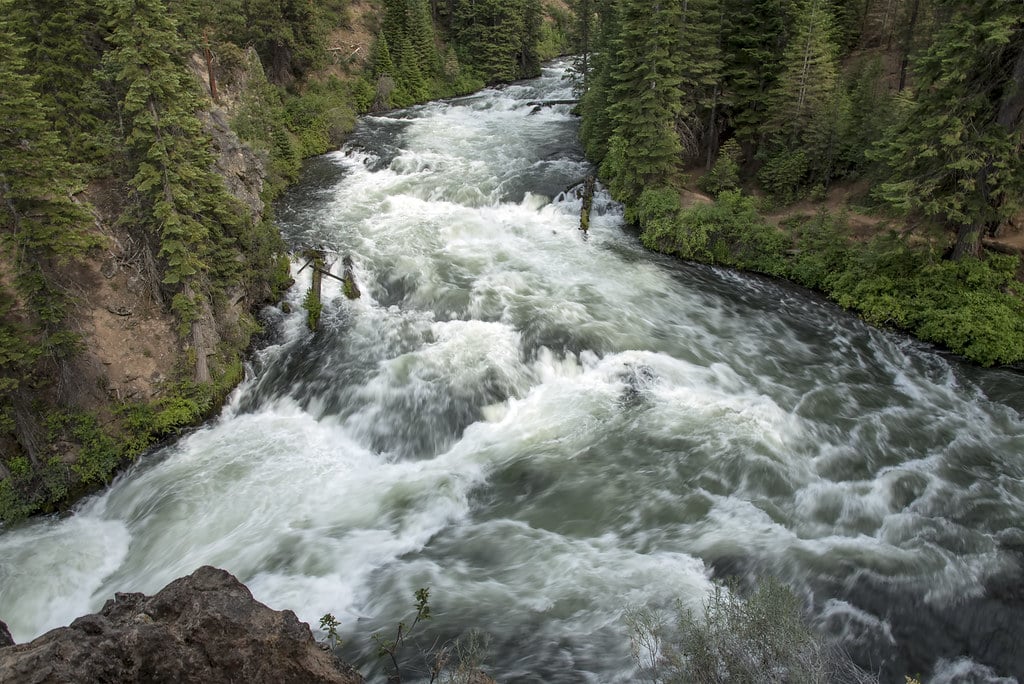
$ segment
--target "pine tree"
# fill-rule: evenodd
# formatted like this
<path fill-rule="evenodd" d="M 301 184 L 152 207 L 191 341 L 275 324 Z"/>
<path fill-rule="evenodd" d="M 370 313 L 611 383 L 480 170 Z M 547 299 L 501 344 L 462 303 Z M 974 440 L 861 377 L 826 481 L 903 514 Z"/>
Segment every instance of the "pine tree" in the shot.
<path fill-rule="evenodd" d="M 594 29 L 597 18 L 596 9 L 597 0 L 572 0 L 571 6 L 575 20 L 571 36 L 571 45 L 576 56 L 572 69 L 577 81 L 576 90 L 581 94 L 587 91 L 589 84 L 591 65 L 591 51 L 595 47 L 592 41 L 594 34 Z"/>
<path fill-rule="evenodd" d="M 720 0 L 688 0 L 683 4 L 682 25 L 674 57 L 679 63 L 683 101 L 677 125 L 685 156 L 695 160 L 703 153 L 709 169 L 718 145 L 719 123 L 719 107 L 723 84 L 723 63 L 721 51 L 721 38 L 724 26 L 724 9 Z"/>
<path fill-rule="evenodd" d="M 137 220 L 159 240 L 159 255 L 164 260 L 163 281 L 173 296 L 174 307 L 185 328 L 190 328 L 197 354 L 196 381 L 209 381 L 202 342 L 194 324 L 197 315 L 211 295 L 211 272 L 223 280 L 237 265 L 229 248 L 235 238 L 249 228 L 247 218 L 224 188 L 223 180 L 213 172 L 209 138 L 204 134 L 195 113 L 199 107 L 196 84 L 184 66 L 183 48 L 175 24 L 162 0 L 107 0 L 114 27 L 109 41 L 116 47 L 107 56 L 107 62 L 123 92 L 122 107 L 129 129 L 127 140 L 135 170 L 132 180 L 138 206 Z"/>
<path fill-rule="evenodd" d="M 371 74 L 376 88 L 376 93 L 373 107 L 374 111 L 380 111 L 390 108 L 393 103 L 393 97 L 400 100 L 409 99 L 403 95 L 395 93 L 397 70 L 391 57 L 386 35 L 381 31 L 375 40 L 372 49 L 370 61 Z"/>
<path fill-rule="evenodd" d="M 614 132 L 611 110 L 613 102 L 613 69 L 615 65 L 615 42 L 618 38 L 620 22 L 619 17 L 619 3 L 615 0 L 596 0 L 595 12 L 598 23 L 598 29 L 594 37 L 591 73 L 588 87 L 581 100 L 582 119 L 580 136 L 588 156 L 598 164 L 602 163 L 607 154 L 610 140 Z"/>
<path fill-rule="evenodd" d="M 9 29 L 9 4 L 0 0 L 0 136 L 0 244 L 6 263 L 13 267 L 14 294 L 5 283 L 0 289 L 0 433 L 13 433 L 34 468 L 42 467 L 41 422 L 28 394 L 21 389 L 26 379 L 44 383 L 53 375 L 53 364 L 40 368 L 41 361 L 61 363 L 77 350 L 77 338 L 64 327 L 67 298 L 54 276 L 63 263 L 80 255 L 93 243 L 88 230 L 92 218 L 86 209 L 74 200 L 74 174 L 53 121 L 51 101 L 40 96 L 35 77 L 28 73 L 25 43 Z"/>
<path fill-rule="evenodd" d="M 785 41 L 784 13 L 781 0 L 723 0 L 723 99 L 724 117 L 728 125 L 734 130 L 736 138 L 746 147 L 747 156 L 752 156 L 761 137 L 761 127 L 765 120 L 769 106 L 769 94 L 774 86 Z"/>
<path fill-rule="evenodd" d="M 459 51 L 460 61 L 478 73 L 488 82 L 508 81 L 535 74 L 539 68 L 536 49 L 540 26 L 540 0 L 448 0 L 451 14 L 451 38 Z"/>
<path fill-rule="evenodd" d="M 4 246 L 16 268 L 17 287 L 37 317 L 52 330 L 64 317 L 64 298 L 49 280 L 47 266 L 81 255 L 91 242 L 87 232 L 92 218 L 84 207 L 73 200 L 74 172 L 65 155 L 65 149 L 53 124 L 54 114 L 49 100 L 42 98 L 36 88 L 36 79 L 27 72 L 26 45 L 9 30 L 6 21 L 0 19 L 0 80 L 4 85 L 0 95 L 0 160 L 0 226 L 3 230 Z"/>
<path fill-rule="evenodd" d="M 769 190 L 785 199 L 790 199 L 800 186 L 813 182 L 827 187 L 832 178 L 840 148 L 840 134 L 839 123 L 843 121 L 847 104 L 839 75 L 838 48 L 834 41 L 834 20 L 827 0 L 802 0 L 797 7 L 792 35 L 782 57 L 782 69 L 770 97 L 770 106 L 764 127 L 767 143 L 760 153 L 768 160 L 761 173 L 761 179 Z"/>
<path fill-rule="evenodd" d="M 676 180 L 682 148 L 675 126 L 681 107 L 681 68 L 676 56 L 677 41 L 683 22 L 682 3 L 678 0 L 659 0 L 652 5 L 636 0 L 624 2 L 619 33 L 613 43 L 615 61 L 611 68 L 611 94 L 613 101 L 609 109 L 615 128 L 601 169 L 614 196 L 626 202 L 636 199 L 645 188 L 669 186 Z"/>
<path fill-rule="evenodd" d="M 115 144 L 108 114 L 113 106 L 94 73 L 100 66 L 105 37 L 106 16 L 96 4 L 79 0 L 14 0 L 9 7 L 12 26 L 17 33 L 27 38 L 25 56 L 37 78 L 37 88 L 53 115 L 54 125 L 75 161 L 85 161 L 97 165 L 105 163 Z"/>
<path fill-rule="evenodd" d="M 949 14 L 928 51 L 918 62 L 916 99 L 906 119 L 890 132 L 876 156 L 887 163 L 891 176 L 881 187 L 881 195 L 897 208 L 939 218 L 956 236 L 953 258 L 980 254 L 982 234 L 994 228 L 1021 204 L 1024 188 L 1024 15 L 1017 3 L 994 0 L 967 2 L 943 0 L 937 4 Z"/>
<path fill-rule="evenodd" d="M 272 81 L 278 84 L 287 84 L 323 60 L 325 36 L 323 28 L 318 20 L 316 5 L 308 0 L 244 0 L 243 4 L 246 20 L 246 41 L 254 45 Z"/>

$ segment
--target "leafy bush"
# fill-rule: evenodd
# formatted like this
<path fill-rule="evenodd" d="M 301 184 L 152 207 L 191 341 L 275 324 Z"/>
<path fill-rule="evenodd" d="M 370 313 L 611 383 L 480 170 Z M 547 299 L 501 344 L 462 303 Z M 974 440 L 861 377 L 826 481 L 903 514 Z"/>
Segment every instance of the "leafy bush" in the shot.
<path fill-rule="evenodd" d="M 800 284 L 813 289 L 823 289 L 826 281 L 829 277 L 845 269 L 849 255 L 849 232 L 843 217 L 835 217 L 822 210 L 812 219 L 797 223 L 791 227 L 795 251 L 788 267 L 788 277 Z"/>
<path fill-rule="evenodd" d="M 778 275 L 785 271 L 784 254 L 786 243 L 785 237 L 762 220 L 758 214 L 753 200 L 735 191 L 724 191 L 714 205 L 699 205 L 671 214 L 673 205 L 667 196 L 674 191 L 667 190 L 645 190 L 636 208 L 631 213 L 644 230 L 640 238 L 647 247 L 683 258 Z M 678 207 L 678 196 L 674 206 Z"/>

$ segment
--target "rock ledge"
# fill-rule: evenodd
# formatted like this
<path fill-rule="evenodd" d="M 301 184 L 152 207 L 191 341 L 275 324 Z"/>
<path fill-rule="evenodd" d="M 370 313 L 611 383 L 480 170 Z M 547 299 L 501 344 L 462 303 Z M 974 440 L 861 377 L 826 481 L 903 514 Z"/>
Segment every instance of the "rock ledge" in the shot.
<path fill-rule="evenodd" d="M 7 627 L 0 622 L 0 684 L 56 684 L 88 682 L 132 682 L 216 684 L 232 682 L 299 684 L 313 683 L 362 684 L 363 678 L 350 666 L 344 664 L 316 642 L 308 625 L 300 621 L 292 611 L 275 611 L 256 601 L 246 587 L 226 571 L 207 566 L 175 581 L 150 598 L 140 593 L 118 593 L 97 613 L 76 619 L 69 627 L 55 629 L 26 644 L 3 647 Z"/>

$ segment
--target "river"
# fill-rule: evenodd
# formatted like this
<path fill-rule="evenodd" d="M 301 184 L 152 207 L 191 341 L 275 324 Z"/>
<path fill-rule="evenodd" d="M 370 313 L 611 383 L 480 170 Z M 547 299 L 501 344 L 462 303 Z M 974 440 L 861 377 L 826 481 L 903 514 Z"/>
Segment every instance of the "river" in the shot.
<path fill-rule="evenodd" d="M 302 181 L 280 203 L 277 214 L 289 242 L 352 256 L 363 297 L 352 302 L 327 278 L 322 330 L 309 333 L 300 306 L 310 271 L 299 272 L 290 305 L 265 311 L 270 338 L 220 417 L 141 460 L 104 492 L 82 502 L 71 516 L 34 519 L 0 532 L 0 614 L 20 642 L 98 608 L 116 591 L 152 591 L 206 563 L 235 573 L 267 605 L 294 610 L 313 625 L 328 611 L 340 619 L 346 654 L 379 679 L 370 633 L 409 618 L 415 588 L 430 587 L 434 617 L 420 635 L 425 645 L 475 627 L 492 636 L 486 667 L 498 680 L 513 682 L 623 682 L 634 680 L 623 610 L 630 606 L 702 605 L 715 577 L 779 577 L 806 602 L 813 622 L 886 682 L 919 672 L 932 682 L 1006 682 L 1023 676 L 1024 396 L 1020 374 L 973 368 L 904 337 L 873 329 L 812 293 L 768 279 L 661 258 L 642 249 L 616 204 L 599 192 L 588 236 L 578 230 L 580 200 L 562 193 L 591 172 L 577 141 L 578 122 L 565 105 L 535 109 L 527 101 L 572 97 L 558 62 L 539 79 L 363 120 L 344 150 L 310 161 Z"/>

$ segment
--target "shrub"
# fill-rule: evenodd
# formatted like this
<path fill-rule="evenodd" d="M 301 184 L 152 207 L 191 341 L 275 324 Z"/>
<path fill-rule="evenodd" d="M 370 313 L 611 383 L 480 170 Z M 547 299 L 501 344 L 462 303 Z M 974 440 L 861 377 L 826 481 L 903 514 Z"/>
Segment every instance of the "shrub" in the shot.
<path fill-rule="evenodd" d="M 730 139 L 722 145 L 717 159 L 711 170 L 698 180 L 698 188 L 716 197 L 725 191 L 738 189 L 740 180 L 739 174 L 742 157 L 742 151 L 738 142 L 734 139 Z"/>
<path fill-rule="evenodd" d="M 794 201 L 800 197 L 809 169 L 809 164 L 806 153 L 802 150 L 791 151 L 783 150 L 768 158 L 758 174 L 758 179 L 765 190 L 781 203 L 786 204 Z"/>
<path fill-rule="evenodd" d="M 735 584 L 716 583 L 699 616 L 678 603 L 672 621 L 649 609 L 631 609 L 625 619 L 630 630 L 633 656 L 640 675 L 648 681 L 697 684 L 736 682 L 758 683 L 791 682 L 811 683 L 872 681 L 869 675 L 860 670 L 838 649 L 827 644 L 810 629 L 803 619 L 799 600 L 788 588 L 774 580 L 766 580 L 746 599 L 742 598 Z"/>
<path fill-rule="evenodd" d="M 684 258 L 777 275 L 781 275 L 785 270 L 784 254 L 786 246 L 785 237 L 762 220 L 758 214 L 753 200 L 735 191 L 724 191 L 714 205 L 698 205 L 672 214 L 671 209 L 678 206 L 678 196 L 673 205 L 666 194 L 672 190 L 645 190 L 632 214 L 644 229 L 641 238 L 646 247 Z"/>

